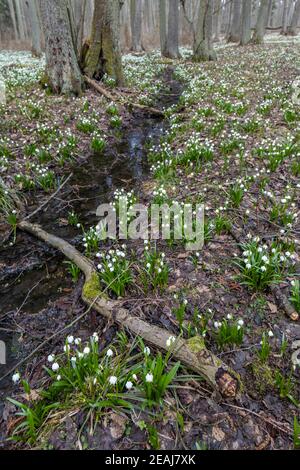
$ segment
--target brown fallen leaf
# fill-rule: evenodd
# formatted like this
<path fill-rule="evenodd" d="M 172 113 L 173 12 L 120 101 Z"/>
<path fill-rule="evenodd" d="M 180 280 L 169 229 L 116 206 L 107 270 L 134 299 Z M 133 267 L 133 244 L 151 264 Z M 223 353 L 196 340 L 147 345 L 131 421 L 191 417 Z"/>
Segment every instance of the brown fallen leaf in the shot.
<path fill-rule="evenodd" d="M 272 313 L 274 314 L 278 312 L 278 310 L 276 305 L 270 302 L 268 302 L 268 306 L 271 312 Z"/>

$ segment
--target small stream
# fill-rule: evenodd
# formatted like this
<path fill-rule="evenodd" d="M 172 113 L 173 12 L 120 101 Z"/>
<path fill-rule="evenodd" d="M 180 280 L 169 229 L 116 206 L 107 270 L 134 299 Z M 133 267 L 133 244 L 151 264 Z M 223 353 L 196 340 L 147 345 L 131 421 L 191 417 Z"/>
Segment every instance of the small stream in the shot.
<path fill-rule="evenodd" d="M 45 212 L 40 212 L 33 222 L 37 222 L 46 230 L 80 247 L 80 237 L 77 230 L 66 223 L 62 224 L 59 220 L 65 219 L 72 206 L 84 228 L 96 224 L 96 210 L 99 204 L 110 201 L 113 191 L 118 188 L 129 190 L 133 187 L 138 190 L 149 169 L 147 161 L 147 145 L 158 143 L 168 124 L 161 118 L 150 117 L 143 113 L 132 113 L 129 125 L 123 128 L 118 142 L 114 148 L 106 148 L 103 155 L 92 155 L 81 164 L 73 168 L 73 176 L 68 184 L 72 190 L 67 195 L 71 200 L 68 209 L 64 201 L 52 200 Z M 0 338 L 7 343 L 10 354 L 8 364 L 1 367 L 0 378 L 23 356 L 18 341 L 20 332 L 12 319 L 15 312 L 19 310 L 25 314 L 36 314 L 64 295 L 74 287 L 63 262 L 64 258 L 54 250 L 26 233 L 18 233 L 17 244 L 0 250 Z M 181 92 L 181 84 L 172 80 L 172 71 L 168 70 L 164 79 L 170 91 L 161 95 L 156 106 L 162 108 L 177 102 Z M 0 383 L 1 394 L 8 395 L 11 388 L 11 379 L 7 378 Z M 35 208 L 34 205 L 28 209 L 29 213 Z M 62 205 L 63 211 L 58 210 Z"/>

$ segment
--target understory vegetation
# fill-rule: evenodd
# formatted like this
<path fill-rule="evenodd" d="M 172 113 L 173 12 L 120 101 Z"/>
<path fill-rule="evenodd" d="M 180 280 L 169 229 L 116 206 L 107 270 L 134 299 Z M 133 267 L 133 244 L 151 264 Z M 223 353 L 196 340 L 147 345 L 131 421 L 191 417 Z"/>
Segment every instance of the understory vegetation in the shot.
<path fill-rule="evenodd" d="M 275 294 L 276 288 L 296 313 L 300 314 L 299 256 L 300 130 L 300 112 L 291 99 L 300 64 L 299 42 L 283 41 L 244 48 L 218 46 L 218 62 L 193 63 L 190 49 L 182 49 L 180 60 L 163 59 L 158 52 L 124 56 L 125 91 L 133 102 L 148 106 L 163 106 L 164 120 L 153 117 L 142 145 L 145 159 L 143 171 L 136 167 L 122 174 L 121 167 L 126 166 L 125 151 L 138 160 L 140 145 L 134 132 L 144 114 L 134 116 L 120 99 L 113 102 L 89 89 L 80 97 L 54 96 L 43 79 L 44 61 L 30 58 L 28 53 L 0 53 L 0 69 L 6 84 L 8 105 L 0 109 L 0 194 L 1 232 L 4 238 L 0 262 L 4 269 L 12 266 L 12 253 L 26 236 L 16 228 L 21 215 L 14 196 L 23 201 L 29 215 L 65 183 L 63 190 L 33 219 L 52 233 L 70 240 L 90 261 L 97 274 L 99 292 L 104 298 L 119 301 L 120 305 L 147 322 L 167 329 L 170 333 L 165 354 L 111 322 L 107 323 L 81 303 L 82 273 L 74 263 L 59 258 L 55 269 L 46 273 L 48 280 L 60 272 L 54 295 L 34 312 L 26 303 L 9 308 L 16 285 L 3 275 L 3 299 L 8 328 L 13 329 L 20 360 L 56 331 L 57 335 L 45 344 L 39 354 L 39 360 L 31 358 L 30 367 L 23 363 L 14 370 L 5 398 L 5 417 L 1 423 L 11 446 L 30 448 L 207 449 L 291 449 L 300 447 L 299 341 L 300 335 L 299 323 L 292 320 Z M 101 240 L 102 227 L 95 215 L 99 195 L 118 212 L 125 201 L 131 221 L 130 209 L 134 203 L 166 205 L 203 204 L 205 208 L 204 249 L 186 252 L 187 239 L 176 240 L 174 236 L 165 241 Z M 178 362 L 173 353 L 179 338 L 190 339 L 199 335 L 209 350 L 228 364 L 240 377 L 242 385 L 239 397 L 233 402 L 214 395 L 209 384 Z M 20 278 L 32 254 L 24 251 L 16 262 L 21 264 Z M 102 85 L 113 92 L 116 84 L 105 76 Z M 37 243 L 26 237 L 32 251 L 41 249 Z M 132 139 L 122 154 L 121 144 L 124 139 Z M 84 168 L 89 158 L 96 166 Z M 102 169 L 101 181 L 96 174 L 96 167 Z M 39 327 L 43 314 L 47 326 Z M 36 280 L 48 289 L 47 281 Z M 162 97 L 173 95 L 172 103 Z M 82 196 L 82 187 L 90 191 Z"/>

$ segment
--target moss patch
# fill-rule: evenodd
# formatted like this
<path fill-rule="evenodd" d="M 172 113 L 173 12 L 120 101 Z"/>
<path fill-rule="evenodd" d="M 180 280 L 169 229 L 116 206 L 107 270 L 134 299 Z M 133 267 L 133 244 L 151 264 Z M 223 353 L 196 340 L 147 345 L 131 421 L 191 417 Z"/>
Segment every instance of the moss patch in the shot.
<path fill-rule="evenodd" d="M 254 378 L 254 387 L 256 391 L 263 395 L 269 390 L 274 387 L 274 378 L 272 370 L 269 365 L 262 362 L 257 359 L 252 365 L 252 371 Z"/>
<path fill-rule="evenodd" d="M 97 274 L 93 273 L 90 278 L 85 284 L 83 288 L 83 296 L 88 299 L 94 299 L 98 297 L 101 293 L 101 291 L 100 282 Z"/>

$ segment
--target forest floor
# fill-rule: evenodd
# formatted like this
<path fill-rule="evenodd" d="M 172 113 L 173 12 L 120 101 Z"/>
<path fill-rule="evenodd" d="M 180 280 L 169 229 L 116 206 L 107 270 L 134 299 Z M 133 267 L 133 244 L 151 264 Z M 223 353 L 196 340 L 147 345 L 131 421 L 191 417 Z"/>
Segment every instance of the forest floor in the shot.
<path fill-rule="evenodd" d="M 0 53 L 0 69 L 8 89 L 8 103 L 0 116 L 0 174 L 8 188 L 15 190 L 30 214 L 49 199 L 49 203 L 30 220 L 70 243 L 87 255 L 98 269 L 100 282 L 111 298 L 122 297 L 122 305 L 149 323 L 163 327 L 170 332 L 170 354 L 163 356 L 86 307 L 81 300 L 83 280 L 79 271 L 55 250 L 25 232 L 14 231 L 18 217 L 9 194 L 0 191 L 0 209 L 2 213 L 0 263 L 0 332 L 9 347 L 9 362 L 1 371 L 1 448 L 83 449 L 292 449 L 300 445 L 299 372 L 300 324 L 291 319 L 281 304 L 284 297 L 294 311 L 300 313 L 299 260 L 300 122 L 299 106 L 293 103 L 293 83 L 299 75 L 300 51 L 298 42 L 283 40 L 261 46 L 239 47 L 218 47 L 218 62 L 196 64 L 191 61 L 189 51 L 183 49 L 181 61 L 165 61 L 156 53 L 139 56 L 124 56 L 126 87 L 117 91 L 133 101 L 165 110 L 165 119 L 130 111 L 119 102 L 111 103 L 90 89 L 80 98 L 54 97 L 40 80 L 44 61 L 32 60 L 27 53 Z M 146 245 L 141 241 L 100 243 L 94 228 L 98 222 L 95 212 L 100 203 L 113 201 L 117 209 L 121 196 L 131 203 L 202 203 L 205 207 L 205 246 L 199 253 L 186 251 L 184 242 L 160 241 Z M 172 357 L 172 337 L 191 337 L 197 334 L 203 337 L 208 348 L 241 376 L 243 387 L 237 400 L 224 400 L 199 377 L 182 367 L 177 368 Z M 171 369 L 167 390 L 161 383 Z M 113 83 L 106 79 L 105 86 L 114 94 Z M 64 183 L 61 190 L 48 199 Z"/>

